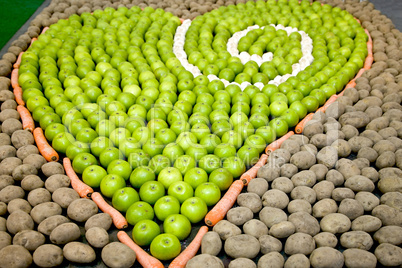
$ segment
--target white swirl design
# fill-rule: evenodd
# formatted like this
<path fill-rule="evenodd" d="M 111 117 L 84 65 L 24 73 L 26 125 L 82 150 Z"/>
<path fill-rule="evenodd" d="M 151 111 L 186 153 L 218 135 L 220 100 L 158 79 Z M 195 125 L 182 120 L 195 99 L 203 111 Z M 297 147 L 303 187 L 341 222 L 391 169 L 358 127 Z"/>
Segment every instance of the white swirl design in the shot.
<path fill-rule="evenodd" d="M 290 27 L 285 27 L 282 25 L 276 25 L 270 24 L 277 30 L 281 29 L 286 31 L 289 36 L 293 32 L 297 32 L 302 36 L 301 44 L 302 56 L 298 63 L 292 64 L 293 74 L 279 75 L 274 78 L 267 83 L 278 85 L 286 81 L 290 76 L 296 76 L 299 72 L 303 70 L 313 62 L 314 58 L 312 55 L 313 42 L 306 32 Z M 253 25 L 244 30 L 234 33 L 227 43 L 227 50 L 231 55 L 239 58 L 243 64 L 244 64 L 251 60 L 255 61 L 260 67 L 262 63 L 273 60 L 273 56 L 272 52 L 265 53 L 262 57 L 256 54 L 252 55 L 246 52 L 241 52 L 240 55 L 237 48 L 239 40 L 248 33 L 248 32 L 259 28 L 264 29 L 264 27 L 260 27 L 257 25 Z M 177 29 L 174 38 L 173 52 L 179 60 L 184 68 L 192 73 L 196 77 L 202 74 L 198 67 L 188 62 L 186 53 L 184 50 L 185 37 L 187 31 L 191 25 L 192 20 L 185 20 Z M 243 90 L 252 83 L 246 82 L 240 84 L 221 79 L 225 86 L 232 84 L 236 84 Z M 216 75 L 208 75 L 208 79 L 211 81 L 219 79 Z M 259 82 L 254 84 L 256 86 L 261 89 L 264 87 L 264 83 Z"/>

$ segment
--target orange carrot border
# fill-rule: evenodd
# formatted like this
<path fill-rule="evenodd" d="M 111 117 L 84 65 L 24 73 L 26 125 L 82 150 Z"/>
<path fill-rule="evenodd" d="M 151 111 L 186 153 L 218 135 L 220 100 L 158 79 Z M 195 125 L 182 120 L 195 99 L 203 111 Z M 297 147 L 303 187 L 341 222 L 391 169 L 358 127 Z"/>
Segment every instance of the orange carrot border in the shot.
<path fill-rule="evenodd" d="M 207 214 L 205 217 L 205 223 L 209 226 L 213 226 L 217 223 L 224 218 L 228 210 L 233 206 L 236 201 L 238 196 L 241 192 L 244 186 L 244 184 L 242 180 L 237 180 L 235 181 L 234 181 L 225 194 L 218 202 Z"/>
<path fill-rule="evenodd" d="M 71 160 L 67 157 L 63 157 L 63 164 L 65 171 L 67 175 L 70 179 L 72 188 L 83 198 L 90 198 L 93 192 L 94 192 L 92 188 L 80 180 L 73 169 L 71 164 Z"/>
<path fill-rule="evenodd" d="M 59 160 L 59 156 L 57 152 L 50 146 L 45 137 L 43 131 L 40 127 L 38 127 L 34 129 L 33 133 L 34 139 L 37 145 L 39 151 L 44 158 L 49 162 L 53 161 L 57 161 Z"/>
<path fill-rule="evenodd" d="M 20 115 L 21 121 L 22 121 L 22 125 L 24 130 L 28 130 L 31 132 L 33 132 L 35 128 L 35 124 L 33 119 L 29 111 L 26 107 L 22 105 L 18 105 L 17 108 L 17 110 Z"/>

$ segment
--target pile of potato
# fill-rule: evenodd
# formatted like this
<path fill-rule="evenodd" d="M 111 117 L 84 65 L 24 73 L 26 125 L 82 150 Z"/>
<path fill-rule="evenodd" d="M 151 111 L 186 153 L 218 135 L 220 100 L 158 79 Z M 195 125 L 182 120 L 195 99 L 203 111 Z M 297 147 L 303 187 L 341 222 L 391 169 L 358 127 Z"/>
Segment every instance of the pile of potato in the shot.
<path fill-rule="evenodd" d="M 101 255 L 103 262 L 110 267 L 130 267 L 134 264 L 136 257 L 134 252 L 126 246 L 118 242 L 110 243 L 108 231 L 112 223 L 112 219 L 108 214 L 98 213 L 98 207 L 92 200 L 80 198 L 78 194 L 70 187 L 70 179 L 64 173 L 63 165 L 56 162 L 47 162 L 39 153 L 31 133 L 21 129 L 21 123 L 15 108 L 15 103 L 12 99 L 2 102 L 0 115 L 2 126 L 0 155 L 0 267 L 28 267 L 33 263 L 41 267 L 54 267 L 62 264 L 64 259 L 77 263 L 91 263 L 95 261 L 96 255 L 94 248 L 102 248 Z M 82 243 L 84 237 L 88 243 Z"/>
<path fill-rule="evenodd" d="M 198 261 L 215 263 L 209 267 L 224 267 L 223 262 L 215 257 L 223 250 L 230 258 L 228 268 L 269 267 L 376 267 L 380 265 L 400 267 L 402 263 L 402 142 L 402 51 L 402 34 L 391 26 L 390 22 L 367 2 L 347 1 L 345 8 L 362 20 L 363 26 L 370 30 L 373 39 L 375 64 L 357 80 L 355 88 L 348 88 L 342 96 L 323 113 L 318 111 L 305 127 L 303 135 L 293 135 L 269 156 L 267 164 L 258 171 L 257 178 L 250 182 L 246 191 L 239 195 L 236 206 L 229 210 L 225 219 L 215 225 L 202 241 L 202 255 L 197 256 Z"/>
<path fill-rule="evenodd" d="M 351 88 L 323 113 L 317 113 L 305 129 L 303 135 L 294 135 L 269 157 L 267 165 L 260 169 L 257 178 L 251 181 L 225 219 L 218 223 L 203 239 L 200 253 L 188 262 L 187 267 L 248 267 L 353 267 L 402 266 L 402 131 L 402 33 L 394 28 L 392 21 L 380 12 L 369 2 L 330 0 L 325 2 L 349 11 L 357 17 L 373 37 L 374 65 L 357 80 L 355 88 Z M 108 233 L 112 223 L 110 216 L 100 212 L 93 201 L 80 198 L 72 188 L 61 164 L 47 162 L 39 153 L 31 133 L 23 130 L 10 85 L 9 75 L 19 53 L 27 48 L 32 39 L 40 34 L 42 28 L 76 13 L 90 12 L 107 7 L 132 6 L 163 8 L 182 18 L 190 19 L 223 5 L 236 4 L 246 0 L 171 0 L 167 1 L 149 0 L 54 0 L 32 22 L 26 33 L 13 42 L 0 61 L 0 267 L 27 267 L 33 264 L 42 267 L 67 266 L 69 262 L 95 264 L 98 256 L 108 267 L 132 267 L 135 261 L 135 253 Z M 223 253 L 230 257 L 230 263 L 224 263 L 216 256 Z"/>

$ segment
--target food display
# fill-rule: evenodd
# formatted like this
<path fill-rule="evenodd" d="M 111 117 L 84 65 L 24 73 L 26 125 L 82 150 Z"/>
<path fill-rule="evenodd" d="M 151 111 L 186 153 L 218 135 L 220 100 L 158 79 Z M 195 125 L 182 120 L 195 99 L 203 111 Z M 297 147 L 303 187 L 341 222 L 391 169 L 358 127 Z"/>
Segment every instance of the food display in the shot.
<path fill-rule="evenodd" d="M 402 110 L 401 105 L 402 33 L 368 1 L 259 0 L 255 1 L 102 1 L 54 0 L 32 22 L 27 32 L 14 42 L 0 62 L 0 267 L 84 267 L 102 265 L 109 267 L 369 267 L 402 265 L 402 193 Z"/>

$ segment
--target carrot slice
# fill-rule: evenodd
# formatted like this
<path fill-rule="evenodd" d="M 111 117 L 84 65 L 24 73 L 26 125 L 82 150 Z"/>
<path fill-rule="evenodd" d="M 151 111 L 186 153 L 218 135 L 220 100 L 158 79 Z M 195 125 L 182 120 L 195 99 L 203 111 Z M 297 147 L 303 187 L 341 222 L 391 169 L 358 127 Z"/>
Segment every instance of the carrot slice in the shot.
<path fill-rule="evenodd" d="M 265 151 L 269 156 L 269 154 L 277 149 L 279 149 L 282 143 L 291 136 L 295 134 L 294 133 L 293 131 L 289 131 L 289 132 L 280 138 L 273 142 L 267 146 Z"/>
<path fill-rule="evenodd" d="M 233 205 L 236 201 L 238 196 L 242 190 L 244 185 L 243 181 L 241 180 L 237 180 L 235 181 L 234 181 L 225 194 L 221 199 L 208 213 L 205 217 L 205 223 L 209 226 L 213 226 L 218 222 L 224 218 L 227 212 Z"/>
<path fill-rule="evenodd" d="M 45 137 L 43 131 L 40 127 L 34 128 L 33 135 L 39 151 L 44 158 L 48 161 L 58 161 L 59 157 L 58 153 L 50 146 Z"/>
<path fill-rule="evenodd" d="M 20 66 L 22 58 L 22 56 L 24 52 L 22 52 L 24 51 L 20 52 L 16 61 L 13 66 L 13 67 L 18 69 Z"/>
<path fill-rule="evenodd" d="M 71 162 L 71 161 L 68 157 L 64 157 L 63 160 L 63 165 L 67 175 L 70 179 L 72 188 L 83 198 L 89 198 L 94 191 L 91 187 L 82 182 L 76 174 L 72 167 Z"/>
<path fill-rule="evenodd" d="M 17 105 L 17 110 L 20 115 L 21 121 L 22 121 L 22 125 L 24 130 L 28 130 L 31 132 L 33 132 L 35 128 L 35 124 L 33 119 L 28 109 L 21 105 Z"/>
<path fill-rule="evenodd" d="M 11 75 L 11 79 L 10 77 L 11 82 L 11 86 L 14 88 L 19 87 L 18 78 L 18 74 L 19 70 L 20 69 L 16 68 L 12 70 Z"/>
<path fill-rule="evenodd" d="M 138 261 L 143 267 L 156 268 L 164 268 L 164 266 L 159 260 L 154 257 L 150 255 L 134 242 L 125 231 L 119 231 L 117 234 L 117 238 L 118 238 L 120 242 L 126 245 L 132 249 L 136 254 L 136 257 Z"/>
<path fill-rule="evenodd" d="M 311 120 L 312 116 L 313 118 L 314 113 L 311 113 L 309 114 L 301 121 L 297 124 L 295 128 L 295 132 L 298 134 L 301 134 L 302 133 L 306 123 Z"/>
<path fill-rule="evenodd" d="M 21 87 L 17 86 L 13 88 L 13 91 L 17 104 L 21 105 L 25 105 L 25 101 L 24 103 L 22 96 L 23 92 Z"/>
<path fill-rule="evenodd" d="M 113 221 L 113 222 L 117 229 L 123 229 L 127 227 L 128 227 L 128 223 L 125 217 L 117 210 L 106 202 L 100 193 L 96 192 L 93 192 L 91 196 L 92 200 L 96 203 L 100 210 L 110 215 Z"/>
<path fill-rule="evenodd" d="M 201 245 L 201 243 L 203 236 L 208 232 L 208 228 L 207 226 L 203 226 L 198 230 L 197 234 L 192 241 L 187 247 L 184 251 L 183 251 L 173 260 L 169 266 L 169 268 L 185 268 L 186 265 L 189 260 L 195 256 L 199 249 Z"/>
<path fill-rule="evenodd" d="M 240 180 L 242 180 L 244 184 L 244 185 L 248 185 L 249 182 L 257 176 L 258 169 L 267 163 L 268 155 L 266 154 L 262 154 L 260 158 L 256 164 L 243 174 L 242 175 L 240 178 Z"/>

